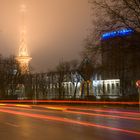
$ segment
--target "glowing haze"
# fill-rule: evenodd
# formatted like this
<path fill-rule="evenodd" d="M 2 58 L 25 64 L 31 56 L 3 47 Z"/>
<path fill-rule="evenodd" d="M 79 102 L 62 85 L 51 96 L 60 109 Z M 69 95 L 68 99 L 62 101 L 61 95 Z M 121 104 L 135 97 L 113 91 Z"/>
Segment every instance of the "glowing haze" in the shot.
<path fill-rule="evenodd" d="M 26 24 L 27 30 L 27 37 L 28 47 L 30 54 L 33 58 L 31 63 L 34 69 L 38 71 L 46 71 L 55 67 L 63 57 L 64 60 L 79 59 L 79 54 L 82 49 L 82 45 L 83 41 L 87 34 L 87 30 L 90 24 L 90 10 L 88 0 L 25 0 L 25 4 L 27 5 Z M 0 0 L 0 53 L 5 56 L 13 55 L 17 55 L 20 41 L 20 31 L 21 27 L 20 6 L 22 4 L 22 0 Z"/>

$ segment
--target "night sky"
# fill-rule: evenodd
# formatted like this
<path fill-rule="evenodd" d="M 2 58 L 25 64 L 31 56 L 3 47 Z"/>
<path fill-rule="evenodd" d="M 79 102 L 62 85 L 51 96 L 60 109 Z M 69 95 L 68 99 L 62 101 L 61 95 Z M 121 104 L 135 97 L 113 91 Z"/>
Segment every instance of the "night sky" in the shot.
<path fill-rule="evenodd" d="M 32 60 L 31 64 L 34 70 L 44 72 L 49 69 L 53 69 L 62 59 L 67 61 L 69 60 L 76 59 L 80 59 L 80 53 L 83 47 L 83 41 L 87 35 L 89 31 L 88 30 L 90 26 L 91 22 L 91 11 L 89 3 L 88 5 L 88 0 L 24 0 L 27 6 L 26 23 L 27 27 L 27 31 L 28 49 L 33 59 Z M 4 56 L 17 55 L 19 44 L 21 26 L 20 9 L 20 5 L 22 4 L 22 0 L 0 0 L 0 53 Z"/>

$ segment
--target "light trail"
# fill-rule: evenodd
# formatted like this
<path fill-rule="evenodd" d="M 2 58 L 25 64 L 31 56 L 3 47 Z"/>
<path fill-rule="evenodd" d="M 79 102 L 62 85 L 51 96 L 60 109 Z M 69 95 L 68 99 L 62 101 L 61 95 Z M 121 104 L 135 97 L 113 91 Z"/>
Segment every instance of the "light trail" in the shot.
<path fill-rule="evenodd" d="M 0 106 L 5 106 L 7 104 L 0 103 Z"/>
<path fill-rule="evenodd" d="M 124 111 L 119 111 L 111 110 L 107 109 L 109 110 L 97 109 L 88 109 L 84 108 L 86 109 L 80 108 L 70 108 L 68 109 L 81 110 L 85 110 L 97 112 L 111 113 L 119 114 L 132 115 L 140 115 L 140 113 L 138 112 L 130 112 L 126 111 L 128 112 Z"/>
<path fill-rule="evenodd" d="M 91 113 L 76 111 L 69 111 L 65 110 L 62 112 L 65 112 L 75 114 L 85 115 L 92 116 L 104 117 L 113 118 L 124 119 L 131 120 L 135 120 L 140 121 L 140 118 L 133 117 L 119 116 L 111 115 L 101 114 Z"/>
<path fill-rule="evenodd" d="M 41 112 L 50 112 L 52 113 L 53 109 L 54 110 L 60 111 L 59 110 L 64 112 L 65 113 L 77 114 L 81 115 L 94 116 L 100 117 L 113 118 L 123 119 L 132 120 L 140 121 L 140 118 L 132 117 L 119 116 L 111 115 L 104 114 L 90 113 L 78 111 L 70 111 L 65 108 L 50 107 L 47 107 L 47 109 L 51 109 L 49 110 L 43 110 L 41 109 L 42 110 L 36 109 L 31 109 L 33 108 L 29 109 L 21 108 L 20 109 L 19 107 L 15 109 L 24 110 L 34 111 Z M 11 107 L 13 107 L 12 105 Z M 51 110 L 52 110 L 52 111 L 49 111 Z M 60 113 L 62 113 L 61 111 Z"/>
<path fill-rule="evenodd" d="M 46 107 L 46 108 L 51 110 L 55 110 L 59 111 L 59 110 L 64 112 L 65 113 L 77 114 L 91 116 L 96 116 L 100 117 L 113 118 L 123 119 L 132 120 L 140 121 L 140 118 L 132 117 L 119 116 L 111 115 L 104 114 L 90 113 L 78 111 L 70 111 L 65 108 L 50 107 Z M 51 111 L 45 110 L 33 109 L 29 109 L 19 108 L 19 107 L 15 109 L 24 110 L 36 111 L 41 112 L 53 112 Z"/>
<path fill-rule="evenodd" d="M 50 106 L 45 108 L 55 110 L 60 110 L 67 113 L 77 114 L 84 115 L 93 116 L 104 117 L 115 118 L 122 119 L 135 120 L 140 121 L 140 117 L 133 117 L 119 116 L 104 114 L 90 113 L 86 112 L 76 111 L 71 111 L 67 109 L 69 108 L 65 107 L 55 107 L 57 106 L 53 107 Z M 101 112 L 101 110 L 96 110 L 99 111 Z M 85 108 L 84 110 L 86 110 Z M 125 113 L 124 111 L 123 113 Z M 139 114 L 140 116 L 140 113 Z"/>
<path fill-rule="evenodd" d="M 94 116 L 102 117 L 115 118 L 121 119 L 134 120 L 140 121 L 140 118 L 136 117 L 132 117 L 120 116 L 113 115 L 103 114 L 92 113 L 77 111 L 71 111 L 66 109 L 68 108 L 64 107 L 58 107 L 54 106 L 56 107 L 48 106 L 50 107 L 44 107 L 51 110 L 58 110 L 62 111 L 66 113 L 77 114 L 83 115 Z M 10 107 L 14 107 L 14 106 L 17 107 L 21 107 L 32 108 L 29 106 L 19 105 L 15 105 L 13 106 L 13 105 Z M 49 112 L 50 111 L 44 110 L 33 109 L 33 111 L 45 112 Z M 23 108 L 19 108 L 17 109 L 24 110 L 25 110 L 24 108 L 22 109 Z M 9 105 L 5 105 L 9 107 L 11 106 Z M 26 109 L 26 110 L 30 110 L 31 112 L 31 109 Z M 76 109 L 78 110 L 78 108 L 73 108 Z"/>
<path fill-rule="evenodd" d="M 80 110 L 85 111 L 91 111 L 98 112 L 111 113 L 119 114 L 130 115 L 140 115 L 140 113 L 139 112 L 135 112 L 129 111 L 130 112 L 126 111 L 119 111 L 113 110 L 107 109 L 109 110 L 105 109 L 104 110 L 102 109 L 97 109 L 93 108 L 91 109 L 83 107 L 77 107 L 63 106 L 55 106 L 57 105 L 54 106 L 52 107 L 64 108 L 66 110 L 71 110 L 69 109 L 74 110 L 78 110 L 82 111 Z M 51 107 L 53 106 L 49 106 L 48 105 L 46 106 L 40 106 L 46 108 Z"/>
<path fill-rule="evenodd" d="M 115 104 L 120 105 L 137 105 L 140 103 L 138 102 L 115 102 L 109 101 L 111 102 L 107 101 L 81 101 L 67 100 L 36 100 L 36 103 L 66 103 L 73 104 L 71 103 L 78 104 L 110 104 L 117 105 Z M 35 101 L 33 100 L 0 100 L 0 103 L 32 103 Z"/>
<path fill-rule="evenodd" d="M 66 108 L 60 107 L 55 107 L 49 106 L 51 107 L 45 107 L 48 109 L 54 110 L 58 110 L 62 111 L 66 110 Z"/>
<path fill-rule="evenodd" d="M 64 119 L 59 117 L 49 116 L 36 114 L 32 114 L 23 112 L 20 112 L 8 110 L 0 109 L 0 112 L 9 113 L 15 115 L 20 115 L 33 118 L 41 119 L 45 119 L 53 121 L 63 122 L 65 123 L 69 123 L 85 126 L 87 126 L 99 128 L 113 131 L 117 131 L 123 133 L 138 135 L 140 135 L 140 131 L 135 131 L 124 129 L 112 127 L 103 125 L 100 125 L 92 123 L 85 122 L 72 120 L 70 119 Z"/>
<path fill-rule="evenodd" d="M 99 114 L 95 113 L 81 112 L 81 109 L 82 108 L 69 108 L 72 109 L 80 110 L 80 111 L 71 111 L 66 109 L 68 108 L 64 107 L 55 107 L 57 106 L 53 107 L 55 106 L 51 107 L 53 106 L 47 106 L 49 107 L 44 107 L 51 110 L 58 110 L 62 111 L 66 113 L 77 114 L 83 115 L 94 116 L 102 117 L 115 118 L 121 119 L 134 120 L 140 121 L 140 118 L 138 117 L 132 117 L 128 116 L 130 117 L 122 116 L 111 115 L 105 114 Z M 25 105 L 17 105 L 19 104 L 11 105 L 13 104 L 7 105 L 5 103 L 5 106 L 10 107 L 20 107 L 25 108 L 23 107 L 28 108 L 32 108 L 31 106 Z M 41 110 L 41 111 L 37 109 L 33 109 L 33 111 L 45 112 L 49 112 L 45 110 Z M 99 112 L 104 112 L 104 111 L 105 110 L 96 110 Z M 119 112 L 119 113 L 123 114 L 123 113 L 127 114 L 124 112 Z M 21 109 L 22 108 L 18 108 L 18 109 L 22 110 Z M 22 109 L 23 110 L 24 110 L 26 109 Z M 27 109 L 30 110 L 32 109 Z M 85 110 L 87 109 L 82 109 Z M 109 111 L 105 111 L 106 112 L 107 112 Z M 115 111 L 110 111 L 113 112 Z M 96 111 L 95 109 L 94 111 Z M 118 111 L 116 112 L 118 113 Z M 129 111 L 128 113 L 130 113 Z M 140 116 L 140 113 L 139 114 Z"/>
<path fill-rule="evenodd" d="M 0 104 L 0 106 L 4 106 L 15 107 L 19 107 L 28 108 L 32 108 L 31 105 L 27 105 L 19 104 Z"/>
<path fill-rule="evenodd" d="M 98 112 L 102 112 L 111 113 L 119 114 L 132 115 L 140 115 L 140 113 L 136 112 L 132 112 L 120 111 L 109 110 L 95 109 L 94 111 Z"/>
<path fill-rule="evenodd" d="M 133 117 L 119 116 L 104 114 L 90 113 L 87 112 L 75 111 L 66 110 L 69 108 L 63 107 L 59 108 L 61 107 L 49 107 L 51 106 L 45 108 L 49 109 L 58 110 L 62 110 L 63 112 L 75 114 L 85 115 L 92 116 L 104 117 L 113 118 L 123 119 L 134 120 L 140 121 L 140 117 Z M 100 111 L 101 113 L 101 110 L 97 110 Z M 85 108 L 84 110 L 86 110 Z M 140 113 L 139 114 L 140 116 Z"/>

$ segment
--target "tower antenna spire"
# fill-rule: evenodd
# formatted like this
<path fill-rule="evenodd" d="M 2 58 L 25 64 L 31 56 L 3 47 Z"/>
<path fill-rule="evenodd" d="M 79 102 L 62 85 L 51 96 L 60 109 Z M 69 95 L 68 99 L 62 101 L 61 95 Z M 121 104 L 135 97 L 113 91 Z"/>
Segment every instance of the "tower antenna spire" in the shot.
<path fill-rule="evenodd" d="M 16 59 L 19 63 L 21 68 L 22 73 L 26 73 L 29 72 L 29 63 L 32 58 L 30 57 L 28 51 L 27 47 L 26 34 L 26 25 L 25 20 L 27 9 L 26 4 L 25 6 L 25 1 L 22 2 L 24 2 L 21 6 L 20 8 L 21 14 L 22 27 L 20 33 L 20 43 L 18 55 L 16 58 Z"/>

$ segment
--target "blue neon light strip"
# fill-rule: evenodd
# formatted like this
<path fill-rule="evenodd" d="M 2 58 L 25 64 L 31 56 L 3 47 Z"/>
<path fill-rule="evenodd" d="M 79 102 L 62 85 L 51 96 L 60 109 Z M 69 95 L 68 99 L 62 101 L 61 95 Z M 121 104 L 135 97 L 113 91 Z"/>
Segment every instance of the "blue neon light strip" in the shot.
<path fill-rule="evenodd" d="M 109 32 L 102 34 L 101 39 L 104 40 L 105 40 L 116 37 L 121 37 L 131 35 L 135 32 L 134 31 L 133 29 L 120 29 L 122 30 L 118 30 L 110 32 Z"/>

